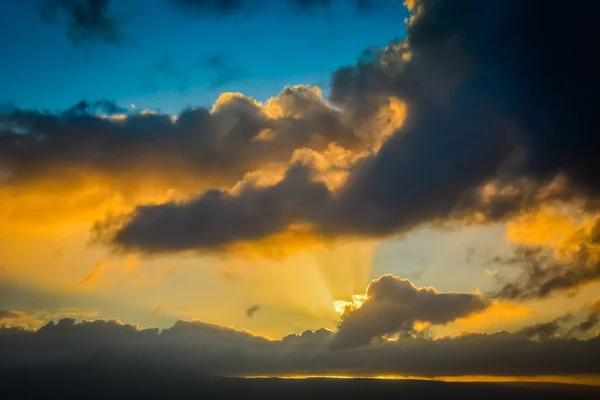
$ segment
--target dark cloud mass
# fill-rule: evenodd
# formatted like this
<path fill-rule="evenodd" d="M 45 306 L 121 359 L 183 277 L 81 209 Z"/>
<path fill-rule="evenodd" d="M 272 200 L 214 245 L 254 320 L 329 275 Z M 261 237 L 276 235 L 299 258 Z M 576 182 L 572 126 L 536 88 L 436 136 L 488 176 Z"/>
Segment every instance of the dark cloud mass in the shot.
<path fill-rule="evenodd" d="M 483 2 L 470 0 L 454 1 L 421 0 L 415 2 L 405 41 L 392 43 L 384 50 L 366 52 L 357 65 L 339 69 L 333 75 L 331 100 L 356 125 L 370 118 L 390 96 L 406 101 L 408 113 L 404 126 L 388 140 L 377 154 L 366 158 L 352 171 L 344 186 L 331 195 L 329 201 L 312 203 L 320 210 L 302 213 L 310 219 L 281 222 L 307 223 L 323 235 L 385 235 L 406 231 L 423 223 L 457 219 L 496 221 L 548 202 L 578 200 L 590 211 L 597 206 L 600 177 L 596 154 L 598 143 L 593 103 L 596 96 L 598 61 L 592 55 L 590 39 L 595 25 L 590 13 L 580 12 L 568 19 L 562 4 L 537 0 L 525 2 L 515 0 Z M 161 240 L 149 234 L 135 239 L 128 235 L 124 246 L 149 249 Z M 267 219 L 264 224 L 255 224 L 255 232 L 244 236 L 259 238 L 272 234 L 273 220 Z M 154 208 L 139 210 L 131 222 L 132 226 L 154 214 Z M 169 210 L 180 219 L 180 210 L 187 209 L 191 220 L 196 210 L 184 204 Z M 168 231 L 185 242 L 185 231 L 175 232 L 154 224 L 155 232 Z M 222 206 L 216 201 L 204 215 L 217 215 Z M 302 193 L 312 185 L 305 180 L 296 192 Z M 215 226 L 202 219 L 195 219 L 197 226 Z M 161 212 L 159 219 L 167 224 L 169 216 Z M 548 186 L 558 178 L 562 179 L 561 185 Z"/>
<path fill-rule="evenodd" d="M 105 42 L 115 44 L 119 44 L 122 39 L 122 35 L 119 23 L 115 15 L 113 15 L 110 8 L 111 0 L 45 0 L 40 9 L 40 13 L 45 20 L 54 22 L 54 21 L 66 24 L 66 34 L 69 40 L 77 45 L 86 42 Z"/>
<path fill-rule="evenodd" d="M 226 192 L 215 190 L 208 191 L 198 198 L 181 204 L 173 202 L 159 205 L 139 206 L 135 209 L 130 220 L 126 220 L 122 227 L 116 225 L 109 219 L 106 224 L 100 223 L 96 225 L 95 232 L 99 241 L 104 236 L 126 249 L 135 249 L 147 252 L 164 252 L 193 249 L 212 249 L 242 241 L 249 241 L 287 230 L 288 226 L 296 220 L 314 219 L 311 213 L 328 200 L 329 192 L 325 183 L 311 181 L 311 170 L 307 167 L 299 165 L 288 170 L 284 179 L 274 186 L 258 189 L 252 186 L 243 189 L 239 195 L 232 196 Z M 110 228 L 117 230 L 113 237 Z"/>
<path fill-rule="evenodd" d="M 419 376 L 496 375 L 524 376 L 570 374 L 599 374 L 600 370 L 597 360 L 600 355 L 600 342 L 597 337 L 587 340 L 569 340 L 556 338 L 534 341 L 517 334 L 502 332 L 491 334 L 472 334 L 434 340 L 419 338 L 409 338 L 394 342 L 385 342 L 348 350 L 332 350 L 327 344 L 332 340 L 332 333 L 325 330 L 292 335 L 280 340 L 270 340 L 232 329 L 198 322 L 178 322 L 172 327 L 160 332 L 156 329 L 140 329 L 130 325 L 122 325 L 113 321 L 100 321 L 76 323 L 70 318 L 51 323 L 34 332 L 11 328 L 0 328 L 0 369 L 17 371 L 42 367 L 51 363 L 53 368 L 71 367 L 81 369 L 97 367 L 115 368 L 132 365 L 149 369 L 191 371 L 198 375 L 240 376 L 255 375 L 351 375 L 370 376 L 388 374 Z"/>
<path fill-rule="evenodd" d="M 285 88 L 277 98 L 280 114 L 276 117 L 267 116 L 266 108 L 241 95 L 223 95 L 213 111 L 203 108 L 186 109 L 175 118 L 165 114 L 144 112 L 107 118 L 96 113 L 114 114 L 125 111 L 106 101 L 92 103 L 82 102 L 61 114 L 44 111 L 15 110 L 0 115 L 0 169 L 3 173 L 3 184 L 12 186 L 43 181 L 64 184 L 69 182 L 74 184 L 88 174 L 99 175 L 113 180 L 117 188 L 130 187 L 138 180 L 149 178 L 168 180 L 171 187 L 178 187 L 178 182 L 189 180 L 222 187 L 231 185 L 261 164 L 271 162 L 288 162 L 294 150 L 305 147 L 323 151 L 331 143 L 335 142 L 348 148 L 362 148 L 366 142 L 345 120 L 342 112 L 327 105 L 313 88 L 299 86 Z M 128 183 L 119 186 L 119 180 Z M 266 131 L 268 138 L 262 139 Z"/>
<path fill-rule="evenodd" d="M 483 310 L 489 306 L 489 302 L 480 295 L 464 293 L 439 293 L 433 288 L 417 288 L 408 280 L 390 275 L 384 275 L 370 283 L 367 289 L 365 302 L 359 307 L 346 307 L 341 319 L 338 330 L 332 343 L 335 348 L 343 348 L 354 347 L 369 344 L 372 338 L 399 333 L 410 333 L 414 331 L 414 323 L 421 322 L 436 324 L 444 324 Z"/>

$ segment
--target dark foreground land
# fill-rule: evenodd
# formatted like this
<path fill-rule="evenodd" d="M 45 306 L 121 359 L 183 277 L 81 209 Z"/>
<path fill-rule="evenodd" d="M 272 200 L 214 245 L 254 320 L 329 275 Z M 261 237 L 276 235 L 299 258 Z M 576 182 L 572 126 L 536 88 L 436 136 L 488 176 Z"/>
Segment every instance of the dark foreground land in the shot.
<path fill-rule="evenodd" d="M 207 399 L 357 399 L 365 400 L 381 398 L 390 399 L 419 399 L 423 398 L 452 399 L 600 399 L 600 387 L 576 385 L 538 383 L 455 383 L 417 380 L 403 381 L 368 379 L 279 379 L 275 378 L 257 379 L 196 377 L 191 374 L 157 374 L 139 373 L 133 370 L 116 372 L 67 369 L 44 368 L 37 370 L 0 370 L 0 399 L 30 399 L 35 398 L 54 399 L 139 399 L 160 398 L 169 399 L 184 398 Z"/>

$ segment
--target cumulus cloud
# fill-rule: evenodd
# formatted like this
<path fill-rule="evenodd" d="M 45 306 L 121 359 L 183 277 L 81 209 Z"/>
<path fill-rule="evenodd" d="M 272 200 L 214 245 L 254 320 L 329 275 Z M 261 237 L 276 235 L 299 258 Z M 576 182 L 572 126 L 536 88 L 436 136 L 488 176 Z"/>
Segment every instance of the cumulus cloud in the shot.
<path fill-rule="evenodd" d="M 120 44 L 122 40 L 122 35 L 118 20 L 115 15 L 111 12 L 110 6 L 111 0 L 45 0 L 40 9 L 41 16 L 47 21 L 64 23 L 66 27 L 66 36 L 73 44 L 77 45 L 87 42 L 104 42 L 114 44 Z"/>
<path fill-rule="evenodd" d="M 414 332 L 416 323 L 439 324 L 445 324 L 485 309 L 491 304 L 483 296 L 476 294 L 448 292 L 438 292 L 434 287 L 422 288 L 416 288 L 409 280 L 391 275 L 384 275 L 370 283 L 363 298 L 358 306 L 350 305 L 345 307 L 339 324 L 339 328 L 331 345 L 335 348 L 349 348 L 369 344 L 372 339 L 386 335 L 409 333 Z"/>
<path fill-rule="evenodd" d="M 305 148 L 321 151 L 334 142 L 346 148 L 354 149 L 367 147 L 371 139 L 365 132 L 355 128 L 346 121 L 343 112 L 328 105 L 317 88 L 305 86 L 284 88 L 280 95 L 263 104 L 240 94 L 223 93 L 211 110 L 203 108 L 188 109 L 174 118 L 170 115 L 148 112 L 121 114 L 123 110 L 109 102 L 83 103 L 61 113 L 21 110 L 0 114 L 0 170 L 6 171 L 4 185 L 35 184 L 42 181 L 75 185 L 87 175 L 112 179 L 113 186 L 122 190 L 141 179 L 167 180 L 172 187 L 180 187 L 182 181 L 190 180 L 218 186 L 229 186 L 240 179 L 248 172 L 266 163 L 286 163 L 296 149 Z M 128 183 L 119 188 L 119 181 Z"/>
<path fill-rule="evenodd" d="M 425 223 L 461 220 L 472 222 L 500 221 L 543 204 L 575 201 L 588 210 L 596 209 L 600 178 L 594 150 L 598 144 L 594 129 L 593 94 L 591 81 L 597 80 L 596 65 L 586 46 L 594 22 L 573 18 L 565 19 L 562 5 L 543 2 L 504 1 L 492 5 L 466 1 L 459 2 L 422 0 L 408 3 L 414 15 L 408 23 L 406 40 L 392 43 L 386 49 L 368 51 L 355 66 L 343 67 L 333 74 L 331 100 L 356 127 L 370 120 L 390 98 L 397 98 L 406 104 L 406 121 L 375 153 L 363 158 L 352 170 L 342 186 L 325 201 L 312 203 L 320 209 L 304 214 L 315 232 L 327 236 L 362 235 L 377 236 L 401 233 Z M 569 43 L 573 58 L 557 53 L 556 43 Z M 254 239 L 271 235 L 272 231 L 258 226 Z M 214 226 L 201 219 L 195 219 L 196 226 Z M 183 203 L 180 208 L 190 210 L 190 220 L 194 217 L 192 209 Z M 133 225 L 143 218 L 140 213 L 132 221 Z M 555 28 L 558 24 L 568 24 L 559 32 Z M 170 211 L 182 218 L 175 206 Z M 159 220 L 170 221 L 163 213 Z M 148 208 L 149 219 L 154 209 Z M 215 203 L 215 213 L 221 207 Z"/>

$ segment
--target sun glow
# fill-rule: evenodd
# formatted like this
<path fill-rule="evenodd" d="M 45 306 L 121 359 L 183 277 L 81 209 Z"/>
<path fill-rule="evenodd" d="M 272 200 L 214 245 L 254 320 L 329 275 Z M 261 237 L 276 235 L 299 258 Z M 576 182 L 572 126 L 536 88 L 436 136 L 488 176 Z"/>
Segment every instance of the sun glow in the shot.
<path fill-rule="evenodd" d="M 558 375 L 518 376 L 501 376 L 479 375 L 448 376 L 430 377 L 424 377 L 408 375 L 274 375 L 259 375 L 257 376 L 243 376 L 243 378 L 250 379 L 354 379 L 367 379 L 390 380 L 418 380 L 429 381 L 452 382 L 486 382 L 519 383 L 561 383 L 600 386 L 600 376 L 592 375 L 574 375 L 570 376 Z"/>

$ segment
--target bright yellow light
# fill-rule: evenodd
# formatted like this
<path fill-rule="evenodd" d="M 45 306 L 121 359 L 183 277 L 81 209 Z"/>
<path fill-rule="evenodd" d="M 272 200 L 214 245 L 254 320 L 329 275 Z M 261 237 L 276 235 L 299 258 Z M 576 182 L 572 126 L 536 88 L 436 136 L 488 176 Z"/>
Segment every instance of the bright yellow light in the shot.
<path fill-rule="evenodd" d="M 399 375 L 257 375 L 255 376 L 241 376 L 242 378 L 251 379 L 265 379 L 269 378 L 290 379 L 313 379 L 317 378 L 338 379 L 355 379 L 359 378 L 364 379 L 403 380 L 421 380 L 451 382 L 520 382 L 561 383 L 600 386 L 600 376 L 594 375 L 574 375 L 570 376 L 560 375 L 518 376 L 502 376 L 480 375 L 445 376 L 435 377 L 426 377 L 406 375 L 407 376 Z"/>
<path fill-rule="evenodd" d="M 334 310 L 340 314 L 344 314 L 348 310 L 353 310 L 361 307 L 367 299 L 367 295 L 354 294 L 352 297 L 352 301 L 336 300 L 333 302 L 333 306 Z"/>

